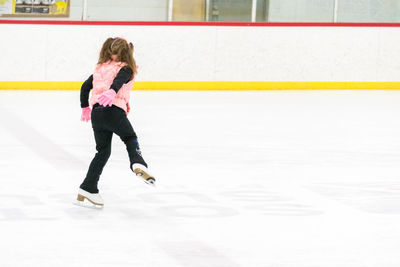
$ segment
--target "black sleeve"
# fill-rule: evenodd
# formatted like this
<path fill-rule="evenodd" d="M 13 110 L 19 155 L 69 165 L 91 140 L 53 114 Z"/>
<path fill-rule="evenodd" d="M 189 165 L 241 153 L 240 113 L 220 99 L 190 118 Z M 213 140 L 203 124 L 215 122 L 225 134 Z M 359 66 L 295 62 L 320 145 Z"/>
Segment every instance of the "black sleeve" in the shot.
<path fill-rule="evenodd" d="M 117 93 L 123 85 L 123 84 L 127 83 L 131 80 L 133 73 L 133 71 L 128 67 L 122 67 L 113 81 L 112 85 L 109 87 L 112 89 Z"/>
<path fill-rule="evenodd" d="M 93 75 L 92 75 L 82 84 L 80 94 L 81 109 L 89 106 L 89 100 L 88 102 L 90 90 L 93 88 Z"/>

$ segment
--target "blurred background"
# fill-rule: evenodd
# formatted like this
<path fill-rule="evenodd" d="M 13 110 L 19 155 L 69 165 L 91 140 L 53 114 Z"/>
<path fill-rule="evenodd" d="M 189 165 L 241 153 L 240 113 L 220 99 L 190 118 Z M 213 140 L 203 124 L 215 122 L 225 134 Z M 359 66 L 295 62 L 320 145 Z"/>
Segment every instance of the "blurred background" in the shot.
<path fill-rule="evenodd" d="M 182 21 L 205 22 L 209 21 L 216 22 L 389 22 L 400 22 L 400 1 L 396 0 L 146 0 L 76 0 L 70 1 L 28 0 L 3 1 L 19 6 L 23 5 L 44 6 L 62 2 L 68 2 L 69 14 L 64 19 L 78 20 L 105 21 Z M 1 14 L 10 20 L 10 16 L 0 11 Z M 27 12 L 32 12 L 29 7 Z"/>

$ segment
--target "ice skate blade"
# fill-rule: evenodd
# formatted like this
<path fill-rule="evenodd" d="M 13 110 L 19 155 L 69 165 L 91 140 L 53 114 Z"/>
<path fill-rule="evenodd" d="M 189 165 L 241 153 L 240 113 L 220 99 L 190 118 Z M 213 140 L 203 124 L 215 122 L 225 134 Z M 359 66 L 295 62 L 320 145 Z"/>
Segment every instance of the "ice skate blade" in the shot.
<path fill-rule="evenodd" d="M 90 202 L 84 202 L 76 200 L 71 204 L 75 204 L 74 205 L 86 208 L 99 210 L 103 209 L 104 206 L 96 205 L 95 205 Z"/>
<path fill-rule="evenodd" d="M 141 169 L 142 168 L 135 168 L 133 171 L 139 179 L 143 180 L 145 183 L 150 185 L 155 186 L 155 178 L 147 173 L 146 171 Z"/>
<path fill-rule="evenodd" d="M 150 178 L 146 180 L 144 180 L 146 184 L 150 185 L 154 187 L 156 187 L 155 180 L 156 179 Z"/>
<path fill-rule="evenodd" d="M 141 173 L 138 173 L 136 176 L 141 180 L 142 180 L 147 184 L 152 186 L 155 187 L 155 179 L 151 177 L 146 179 L 145 179 Z"/>
<path fill-rule="evenodd" d="M 77 199 L 72 203 L 75 204 L 75 205 L 87 208 L 97 209 L 101 209 L 105 206 L 102 204 L 96 203 L 85 197 L 81 195 L 78 195 Z"/>

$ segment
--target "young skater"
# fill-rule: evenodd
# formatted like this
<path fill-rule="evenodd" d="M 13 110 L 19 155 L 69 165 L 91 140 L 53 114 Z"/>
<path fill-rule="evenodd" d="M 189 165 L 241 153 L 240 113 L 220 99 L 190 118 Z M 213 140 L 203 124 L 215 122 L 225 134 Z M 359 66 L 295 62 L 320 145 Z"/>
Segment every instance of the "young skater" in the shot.
<path fill-rule="evenodd" d="M 131 170 L 139 177 L 149 184 L 154 184 L 155 180 L 153 176 L 149 174 L 146 163 L 142 157 L 136 135 L 127 117 L 130 109 L 129 105 L 130 93 L 136 72 L 136 65 L 133 55 L 133 45 L 122 38 L 119 37 L 115 38 L 108 38 L 104 43 L 100 52 L 99 59 L 94 72 L 83 84 L 81 88 L 80 97 L 82 112 L 81 120 L 87 122 L 91 119 L 95 139 L 97 152 L 90 165 L 86 177 L 78 190 L 77 204 L 81 205 L 86 200 L 97 207 L 103 207 L 104 203 L 98 189 L 98 182 L 103 169 L 111 153 L 111 145 L 113 133 L 117 134 L 125 144 L 129 155 Z M 91 89 L 92 91 L 89 100 L 89 93 Z"/>

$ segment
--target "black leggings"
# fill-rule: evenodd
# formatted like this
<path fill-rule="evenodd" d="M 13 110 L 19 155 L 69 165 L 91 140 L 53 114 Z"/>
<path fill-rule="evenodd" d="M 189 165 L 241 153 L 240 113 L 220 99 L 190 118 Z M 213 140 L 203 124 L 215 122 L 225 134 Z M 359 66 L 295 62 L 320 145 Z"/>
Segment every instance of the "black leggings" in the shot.
<path fill-rule="evenodd" d="M 133 129 L 126 115 L 125 111 L 120 108 L 115 106 L 105 107 L 96 104 L 93 108 L 91 116 L 92 125 L 95 139 L 97 152 L 90 165 L 86 177 L 80 187 L 82 189 L 91 193 L 98 193 L 98 187 L 97 187 L 100 176 L 111 154 L 111 146 L 113 133 L 117 134 L 125 144 L 129 155 L 131 169 L 133 163 L 139 163 L 147 167 L 147 165 L 141 154 L 136 134 Z"/>

